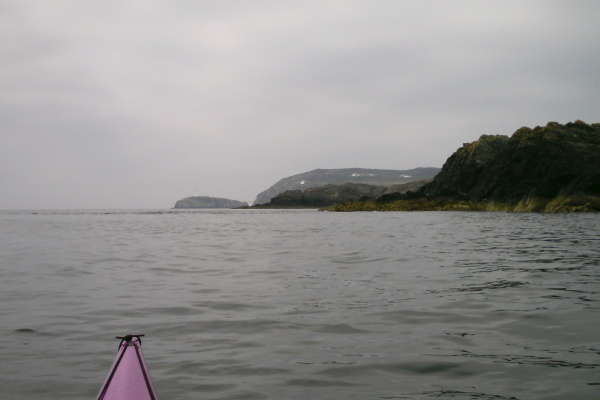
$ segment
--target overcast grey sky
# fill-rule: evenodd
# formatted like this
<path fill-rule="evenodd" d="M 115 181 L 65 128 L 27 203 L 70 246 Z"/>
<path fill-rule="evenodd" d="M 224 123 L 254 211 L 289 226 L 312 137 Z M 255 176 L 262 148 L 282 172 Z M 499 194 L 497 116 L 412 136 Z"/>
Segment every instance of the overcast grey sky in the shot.
<path fill-rule="evenodd" d="M 356 167 L 394 169 L 440 166 L 456 149 L 484 134 L 511 134 L 520 127 L 572 121 L 600 122 L 600 1 L 410 1 L 392 0 L 246 1 L 122 0 L 81 1 L 0 0 L 0 209 L 113 208 L 171 208 L 178 199 L 197 193 L 252 202 L 257 195 L 281 178 L 318 168 Z"/>

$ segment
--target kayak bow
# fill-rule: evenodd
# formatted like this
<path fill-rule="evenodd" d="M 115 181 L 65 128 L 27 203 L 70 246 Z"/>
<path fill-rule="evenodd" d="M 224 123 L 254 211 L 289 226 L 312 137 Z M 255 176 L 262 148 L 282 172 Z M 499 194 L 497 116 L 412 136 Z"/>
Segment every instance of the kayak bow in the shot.
<path fill-rule="evenodd" d="M 158 400 L 143 354 L 141 347 L 141 337 L 145 335 L 127 335 L 116 339 L 121 339 L 119 347 L 118 353 L 111 367 L 108 375 L 97 397 L 97 400 Z"/>

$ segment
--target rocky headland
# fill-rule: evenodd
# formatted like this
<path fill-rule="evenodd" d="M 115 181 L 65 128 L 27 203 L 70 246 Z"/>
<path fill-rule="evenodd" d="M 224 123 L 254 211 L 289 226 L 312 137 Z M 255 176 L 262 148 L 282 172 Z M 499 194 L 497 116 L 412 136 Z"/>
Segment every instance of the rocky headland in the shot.
<path fill-rule="evenodd" d="M 319 187 L 327 185 L 339 185 L 350 183 L 380 186 L 386 187 L 397 184 L 404 184 L 410 182 L 433 178 L 436 174 L 440 172 L 440 168 L 418 168 L 407 170 L 395 170 L 375 169 L 353 168 L 346 168 L 342 169 L 317 169 L 285 178 L 282 179 L 263 192 L 259 193 L 253 205 L 267 204 L 271 202 L 274 198 L 288 191 L 297 191 L 306 192 L 309 188 Z"/>
<path fill-rule="evenodd" d="M 389 186 L 370 185 L 361 183 L 330 184 L 306 189 L 307 190 L 288 190 L 274 197 L 269 203 L 251 206 L 251 208 L 318 208 L 330 206 L 343 203 L 379 197 L 388 193 L 405 193 L 412 190 L 416 190 L 425 184 L 432 181 L 432 178 L 423 180 Z"/>
<path fill-rule="evenodd" d="M 248 203 L 239 201 L 222 198 L 218 198 L 207 196 L 192 196 L 177 201 L 174 208 L 177 209 L 192 209 L 215 208 L 236 208 L 246 206 L 248 206 Z"/>
<path fill-rule="evenodd" d="M 441 171 L 431 182 L 412 192 L 386 194 L 330 207 L 331 211 L 390 210 L 396 211 L 417 210 L 453 210 L 555 212 L 600 211 L 600 123 L 589 124 L 578 120 L 564 125 L 552 121 L 543 127 L 530 128 L 524 127 L 516 131 L 511 137 L 500 135 L 484 135 L 474 142 L 465 144 L 448 158 Z"/>

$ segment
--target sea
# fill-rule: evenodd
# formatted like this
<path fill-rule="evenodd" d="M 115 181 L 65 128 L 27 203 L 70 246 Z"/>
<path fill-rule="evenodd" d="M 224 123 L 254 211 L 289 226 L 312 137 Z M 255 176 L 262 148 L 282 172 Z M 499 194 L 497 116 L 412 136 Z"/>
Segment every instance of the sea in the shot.
<path fill-rule="evenodd" d="M 575 214 L 438 212 L 332 213 L 307 210 L 43 210 L 37 211 L 0 211 L 0 398 L 4 400 L 45 399 L 94 399 L 107 374 L 119 346 L 115 337 L 130 333 L 144 334 L 142 348 L 160 399 L 262 400 L 437 399 L 543 399 L 600 400 L 600 214 Z"/>

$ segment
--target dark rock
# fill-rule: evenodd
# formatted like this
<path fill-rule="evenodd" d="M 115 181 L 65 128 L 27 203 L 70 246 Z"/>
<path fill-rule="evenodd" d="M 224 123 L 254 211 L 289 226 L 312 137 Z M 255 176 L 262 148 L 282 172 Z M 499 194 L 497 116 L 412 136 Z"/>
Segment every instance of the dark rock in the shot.
<path fill-rule="evenodd" d="M 447 160 L 443 167 L 441 172 L 434 178 L 432 182 L 421 188 L 419 191 L 427 196 L 434 197 L 444 196 L 462 198 L 468 197 L 473 188 L 477 185 L 481 175 L 490 163 L 494 161 L 500 154 L 504 154 L 508 146 L 509 138 L 505 136 L 498 135 L 494 136 L 488 135 L 483 135 L 478 141 L 471 143 L 466 143 Z"/>

